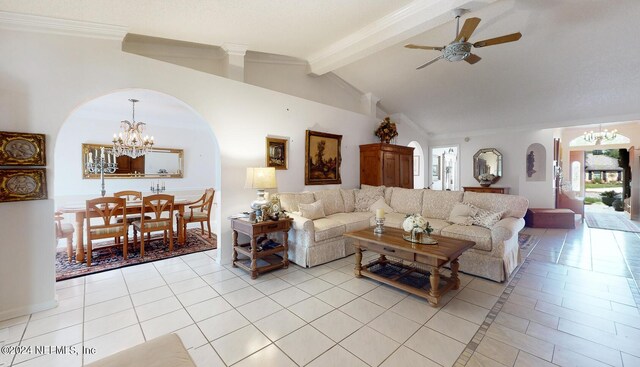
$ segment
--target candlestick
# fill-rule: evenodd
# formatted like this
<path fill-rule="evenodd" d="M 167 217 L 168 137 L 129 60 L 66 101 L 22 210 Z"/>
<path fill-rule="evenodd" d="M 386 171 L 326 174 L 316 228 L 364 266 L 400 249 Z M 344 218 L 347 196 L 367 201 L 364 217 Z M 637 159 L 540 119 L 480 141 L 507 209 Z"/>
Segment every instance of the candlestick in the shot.
<path fill-rule="evenodd" d="M 374 229 L 374 234 L 379 235 L 383 234 L 384 232 L 384 227 L 383 227 L 385 219 L 384 218 L 377 218 L 375 219 L 376 225 Z"/>

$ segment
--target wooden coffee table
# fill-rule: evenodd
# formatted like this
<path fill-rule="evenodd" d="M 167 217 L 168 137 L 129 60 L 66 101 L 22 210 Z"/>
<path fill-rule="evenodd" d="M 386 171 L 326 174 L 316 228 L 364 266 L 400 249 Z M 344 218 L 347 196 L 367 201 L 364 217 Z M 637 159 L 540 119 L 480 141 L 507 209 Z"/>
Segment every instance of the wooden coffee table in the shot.
<path fill-rule="evenodd" d="M 398 288 L 405 291 L 427 299 L 432 306 L 436 306 L 442 296 L 450 289 L 458 289 L 460 282 L 458 276 L 459 263 L 457 259 L 465 251 L 474 246 L 476 242 L 435 235 L 431 236 L 437 240 L 439 244 L 433 245 L 414 244 L 403 239 L 404 230 L 392 228 L 385 228 L 385 232 L 380 235 L 374 234 L 372 228 L 344 234 L 355 240 L 356 253 L 354 274 L 358 277 L 364 276 Z M 379 259 L 362 266 L 362 253 L 365 249 L 380 254 Z M 450 262 L 451 276 L 447 277 L 439 274 L 441 267 Z"/>

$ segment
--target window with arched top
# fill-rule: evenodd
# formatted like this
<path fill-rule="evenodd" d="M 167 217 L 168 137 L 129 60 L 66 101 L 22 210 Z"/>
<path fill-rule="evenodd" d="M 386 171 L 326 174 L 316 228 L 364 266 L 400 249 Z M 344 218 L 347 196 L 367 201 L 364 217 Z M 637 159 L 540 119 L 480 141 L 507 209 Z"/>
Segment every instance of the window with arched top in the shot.
<path fill-rule="evenodd" d="M 583 135 L 575 138 L 570 141 L 569 146 L 574 147 L 588 146 L 605 145 L 630 144 L 630 138 L 627 137 L 618 133 L 617 133 L 616 137 L 612 139 L 606 140 L 608 139 L 598 139 L 591 141 L 587 141 Z"/>

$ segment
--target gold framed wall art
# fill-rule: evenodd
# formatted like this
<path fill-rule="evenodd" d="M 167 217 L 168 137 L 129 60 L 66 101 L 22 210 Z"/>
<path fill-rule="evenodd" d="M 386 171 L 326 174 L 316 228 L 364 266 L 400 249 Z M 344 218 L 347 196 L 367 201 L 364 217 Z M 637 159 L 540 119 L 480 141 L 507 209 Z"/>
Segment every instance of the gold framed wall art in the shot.
<path fill-rule="evenodd" d="M 341 184 L 340 168 L 341 162 L 341 143 L 342 135 L 331 134 L 307 130 L 305 144 L 305 185 L 314 185 Z"/>
<path fill-rule="evenodd" d="M 47 199 L 46 172 L 46 168 L 34 168 L 32 169 L 0 169 L 0 202 L 24 201 L 31 200 L 40 200 Z"/>
<path fill-rule="evenodd" d="M 46 166 L 46 158 L 45 135 L 43 134 L 8 132 L 0 131 L 0 166 Z"/>
<path fill-rule="evenodd" d="M 270 137 L 266 137 L 266 153 L 265 151 L 266 162 L 265 163 L 266 167 L 273 167 L 277 170 L 287 170 L 288 168 L 289 153 L 288 144 L 289 139 L 281 138 Z"/>

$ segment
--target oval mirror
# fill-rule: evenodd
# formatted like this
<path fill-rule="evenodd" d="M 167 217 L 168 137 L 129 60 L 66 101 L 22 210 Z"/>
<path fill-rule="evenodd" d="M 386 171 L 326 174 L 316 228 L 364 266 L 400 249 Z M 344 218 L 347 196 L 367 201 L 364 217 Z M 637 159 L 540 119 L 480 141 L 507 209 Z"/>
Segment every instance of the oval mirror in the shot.
<path fill-rule="evenodd" d="M 491 183 L 497 182 L 503 174 L 502 169 L 502 155 L 496 148 L 486 148 L 484 149 L 480 149 L 473 157 L 473 176 L 478 182 L 485 181 L 491 181 Z M 491 180 L 482 179 L 487 177 Z M 490 175 L 494 176 L 492 179 Z"/>

